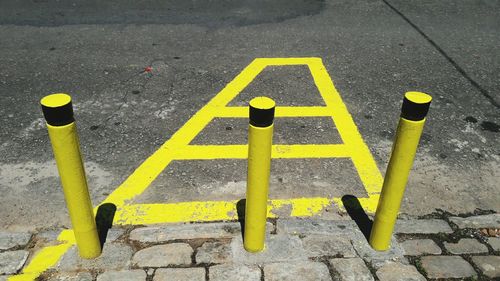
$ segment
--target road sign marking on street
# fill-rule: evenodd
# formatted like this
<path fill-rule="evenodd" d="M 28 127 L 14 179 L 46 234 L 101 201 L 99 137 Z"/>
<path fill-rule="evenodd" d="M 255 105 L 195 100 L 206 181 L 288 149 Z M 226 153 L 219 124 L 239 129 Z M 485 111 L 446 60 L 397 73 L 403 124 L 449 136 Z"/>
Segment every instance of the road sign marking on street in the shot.
<path fill-rule="evenodd" d="M 369 197 L 358 199 L 366 212 L 374 213 L 376 208 L 383 180 L 382 176 L 371 153 L 362 138 L 353 120 L 341 98 L 320 58 L 257 58 L 252 62 L 210 101 L 187 121 L 178 131 L 147 159 L 116 189 L 102 203 L 114 203 L 117 208 L 114 224 L 144 224 L 232 220 L 237 219 L 236 201 L 198 201 L 161 204 L 131 204 L 134 198 L 144 192 L 162 171 L 174 160 L 233 159 L 247 159 L 247 145 L 190 145 L 191 141 L 215 118 L 248 118 L 248 107 L 227 106 L 246 87 L 268 66 L 285 66 L 304 65 L 308 67 L 317 88 L 326 106 L 276 107 L 275 117 L 331 117 L 339 133 L 343 143 L 339 144 L 302 144 L 290 145 L 278 144 L 272 146 L 272 158 L 350 158 Z M 20 275 L 14 276 L 8 280 L 32 280 L 48 268 L 55 265 L 59 258 L 75 243 L 72 230 L 65 230 L 59 236 L 60 245 L 46 247 L 38 253 Z M 312 197 L 308 198 L 273 199 L 268 202 L 268 217 L 274 217 L 277 210 L 284 207 L 291 208 L 291 216 L 312 216 L 318 214 L 332 204 L 342 205 L 341 198 Z"/>
<path fill-rule="evenodd" d="M 276 107 L 276 118 L 285 117 L 331 117 L 342 139 L 343 144 L 272 145 L 272 158 L 350 158 L 354 165 L 369 197 L 360 199 L 362 205 L 368 213 L 375 211 L 382 182 L 382 177 L 370 152 L 359 132 L 320 58 L 258 58 L 251 63 L 222 90 L 190 119 L 131 175 L 102 203 L 114 203 L 118 208 L 115 219 L 116 224 L 144 224 L 201 221 L 230 220 L 237 218 L 236 201 L 201 201 L 160 204 L 129 204 L 135 197 L 145 191 L 160 173 L 174 160 L 231 159 L 247 159 L 247 145 L 190 145 L 190 142 L 215 118 L 248 118 L 248 107 L 239 107 L 227 106 L 243 90 L 268 66 L 286 66 L 303 65 L 307 66 L 326 106 Z M 274 217 L 273 211 L 287 205 L 291 206 L 291 216 L 308 216 L 315 215 L 333 203 L 341 205 L 340 198 L 315 198 L 274 199 L 269 202 L 269 216 Z"/>

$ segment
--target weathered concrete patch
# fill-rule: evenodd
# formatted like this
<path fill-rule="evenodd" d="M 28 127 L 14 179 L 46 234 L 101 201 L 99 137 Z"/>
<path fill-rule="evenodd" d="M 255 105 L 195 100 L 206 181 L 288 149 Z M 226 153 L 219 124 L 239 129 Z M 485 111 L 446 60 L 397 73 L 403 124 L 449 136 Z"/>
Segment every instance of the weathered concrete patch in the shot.
<path fill-rule="evenodd" d="M 196 262 L 199 263 L 214 264 L 230 262 L 232 258 L 231 251 L 231 247 L 228 243 L 216 241 L 217 242 L 205 242 L 202 246 L 197 249 L 196 258 Z"/>
<path fill-rule="evenodd" d="M 354 221 L 348 220 L 335 220 L 291 219 L 281 219 L 277 221 L 277 233 L 297 234 L 297 235 L 301 234 L 306 235 L 310 234 L 335 235 L 346 235 L 351 234 L 354 232 L 361 233 L 357 227 Z"/>
<path fill-rule="evenodd" d="M 309 235 L 302 239 L 303 245 L 308 257 L 332 256 L 349 257 L 355 257 L 356 255 L 350 240 L 344 237 L 340 237 L 331 235 Z"/>
<path fill-rule="evenodd" d="M 384 252 L 373 250 L 366 239 L 363 235 L 357 235 L 357 237 L 353 238 L 352 243 L 357 254 L 363 259 L 377 269 L 381 267 L 386 263 L 391 262 L 400 262 L 406 264 L 408 263 L 407 259 L 404 256 L 404 250 L 400 244 L 394 238 L 392 239 L 390 249 Z"/>
<path fill-rule="evenodd" d="M 61 231 L 65 230 L 61 228 L 56 228 L 58 229 L 53 229 L 41 231 L 37 233 L 36 234 L 36 239 L 37 239 L 39 243 L 41 239 L 42 240 L 47 243 L 58 243 L 60 242 L 56 241 L 61 232 Z"/>
<path fill-rule="evenodd" d="M 378 270 L 377 270 L 376 274 L 380 281 L 426 281 L 426 278 L 420 274 L 414 266 L 410 265 L 406 265 L 399 263 L 388 263 L 382 267 Z"/>
<path fill-rule="evenodd" d="M 426 256 L 421 259 L 421 264 L 427 274 L 427 278 L 463 278 L 477 276 L 477 274 L 471 265 L 461 257 L 457 256 Z"/>
<path fill-rule="evenodd" d="M 500 228 L 500 214 L 491 214 L 487 215 L 474 216 L 465 218 L 457 217 L 449 217 L 450 221 L 457 225 L 460 229 L 469 228 Z"/>
<path fill-rule="evenodd" d="M 425 254 L 437 255 L 441 254 L 442 250 L 440 248 L 433 240 L 429 239 L 416 239 L 414 240 L 408 240 L 401 242 L 401 246 L 402 246 L 405 252 L 405 255 L 412 256 L 426 255 Z"/>
<path fill-rule="evenodd" d="M 26 261 L 29 255 L 29 251 L 19 250 L 17 251 L 11 251 L 0 253 L 0 274 L 14 274 L 16 273 L 22 268 Z"/>
<path fill-rule="evenodd" d="M 61 273 L 51 276 L 49 280 L 47 281 L 93 281 L 94 279 L 92 275 L 88 272 L 81 272 L 79 273 Z"/>
<path fill-rule="evenodd" d="M 500 257 L 498 256 L 473 256 L 472 259 L 474 263 L 477 267 L 479 267 L 483 274 L 491 278 L 493 278 L 500 277 Z"/>
<path fill-rule="evenodd" d="M 216 238 L 231 238 L 234 236 L 241 235 L 241 228 L 240 224 L 236 222 L 232 223 L 227 223 L 194 224 L 171 224 L 163 226 L 156 226 L 134 229 L 130 234 L 130 239 L 136 241 L 147 243 L 156 243 L 179 239 L 193 239 Z"/>
<path fill-rule="evenodd" d="M 225 281 L 229 280 L 236 281 L 261 281 L 261 273 L 260 269 L 256 266 L 250 266 L 231 264 L 225 264 L 223 265 L 219 265 L 213 266 L 209 268 L 209 280 L 214 281 Z"/>
<path fill-rule="evenodd" d="M 26 245 L 30 240 L 31 238 L 31 234 L 26 232 L 21 233 L 11 232 L 0 232 L 0 250 L 5 250 L 10 249 L 14 247 L 22 247 Z"/>
<path fill-rule="evenodd" d="M 264 266 L 264 272 L 265 280 L 270 281 L 279 281 L 283 280 L 298 281 L 331 281 L 330 273 L 326 265 L 322 263 L 316 262 L 312 262 L 308 261 L 306 262 L 284 263 L 277 263 L 269 264 Z"/>
<path fill-rule="evenodd" d="M 193 250 L 189 244 L 183 243 L 172 243 L 174 244 L 158 245 L 143 249 L 134 254 L 132 261 L 133 264 L 140 267 L 162 267 L 172 265 L 187 265 L 191 264 L 191 257 Z"/>
<path fill-rule="evenodd" d="M 147 276 L 145 271 L 141 270 L 122 270 L 120 271 L 107 271 L 97 276 L 97 281 L 114 281 L 118 280 L 137 281 L 145 281 Z"/>
<path fill-rule="evenodd" d="M 252 264 L 259 264 L 273 262 L 288 262 L 302 260 L 307 260 L 307 257 L 303 247 L 302 242 L 297 236 L 279 235 L 267 235 L 265 243 L 265 248 L 262 252 L 256 253 L 249 253 L 244 248 L 242 238 L 238 236 L 232 240 L 231 245 L 232 258 L 235 263 Z"/>
<path fill-rule="evenodd" d="M 0 226 L 7 227 L 13 230 L 35 231 L 40 228 L 65 227 L 71 227 L 70 221 L 67 214 L 57 168 L 54 160 L 38 162 L 32 161 L 13 164 L 0 164 L 0 190 L 6 188 L 8 191 L 3 198 L 5 200 L 1 204 L 5 204 L 5 208 L 0 208 L 0 218 L 1 216 Z M 86 161 L 85 167 L 90 194 L 94 203 L 97 203 L 104 199 L 107 194 L 109 194 L 112 183 L 115 179 L 113 175 L 96 162 Z M 18 219 L 22 217 L 22 222 Z"/>
<path fill-rule="evenodd" d="M 205 281 L 205 269 L 203 268 L 160 268 L 162 269 L 157 269 L 154 276 L 153 281 L 168 281 L 172 280 L 181 281 Z"/>
<path fill-rule="evenodd" d="M 452 243 L 444 242 L 445 247 L 450 253 L 459 255 L 462 254 L 473 254 L 486 253 L 488 252 L 488 248 L 484 245 L 479 242 L 475 239 L 470 238 L 460 239 L 457 243 Z"/>
<path fill-rule="evenodd" d="M 334 270 L 339 275 L 340 281 L 375 281 L 370 271 L 362 259 L 358 258 L 336 258 L 329 261 L 330 264 Z"/>
<path fill-rule="evenodd" d="M 397 220 L 395 228 L 395 233 L 427 234 L 440 233 L 452 233 L 453 231 L 446 221 L 438 219 L 423 219 L 419 220 Z"/>
<path fill-rule="evenodd" d="M 132 248 L 128 245 L 120 243 L 106 243 L 104 245 L 102 254 L 97 259 L 89 260 L 83 259 L 79 257 L 77 248 L 74 246 L 62 257 L 58 264 L 57 268 L 62 271 L 78 271 L 83 269 L 86 270 L 117 270 L 128 269 L 130 266 L 130 262 L 133 252 Z"/>

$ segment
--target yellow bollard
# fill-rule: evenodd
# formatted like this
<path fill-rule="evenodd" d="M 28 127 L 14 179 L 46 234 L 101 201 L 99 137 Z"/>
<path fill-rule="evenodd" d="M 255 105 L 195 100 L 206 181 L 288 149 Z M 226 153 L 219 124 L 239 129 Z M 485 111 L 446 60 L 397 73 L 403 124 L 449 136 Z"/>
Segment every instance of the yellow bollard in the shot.
<path fill-rule="evenodd" d="M 265 97 L 258 97 L 251 100 L 250 103 L 248 146 L 248 166 L 245 217 L 244 240 L 244 248 L 249 252 L 257 252 L 262 251 L 264 247 L 267 213 L 267 204 L 269 189 L 269 182 L 271 162 L 271 152 L 273 133 L 273 124 L 275 107 L 275 103 L 272 99 Z"/>
<path fill-rule="evenodd" d="M 99 256 L 101 252 L 101 248 L 86 180 L 85 172 L 81 156 L 76 126 L 73 116 L 73 110 L 70 96 L 62 93 L 57 93 L 42 98 L 41 103 L 43 113 L 47 123 L 47 127 L 60 177 L 69 213 L 74 231 L 74 233 L 80 256 L 87 259 L 95 258 Z"/>
<path fill-rule="evenodd" d="M 410 171 L 412 167 L 415 155 L 424 126 L 425 122 L 425 118 L 429 109 L 432 97 L 424 93 L 418 92 L 407 92 L 404 98 L 401 115 L 390 159 L 386 173 L 383 186 L 369 240 L 371 247 L 378 251 L 385 251 L 389 249 L 391 238 L 402 200 Z"/>

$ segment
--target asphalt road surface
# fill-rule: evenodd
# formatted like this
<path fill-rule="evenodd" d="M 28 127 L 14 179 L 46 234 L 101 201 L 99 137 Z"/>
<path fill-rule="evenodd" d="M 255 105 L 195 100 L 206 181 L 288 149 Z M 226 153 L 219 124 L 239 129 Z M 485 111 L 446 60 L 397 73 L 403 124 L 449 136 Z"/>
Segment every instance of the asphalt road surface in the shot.
<path fill-rule="evenodd" d="M 321 59 L 383 176 L 388 160 L 405 91 L 424 91 L 434 97 L 401 210 L 402 215 L 421 216 L 441 210 L 456 214 L 485 210 L 500 211 L 500 1 L 459 0 L 427 1 L 400 0 L 324 1 L 305 0 L 209 1 L 65 1 L 0 1 L 0 229 L 31 230 L 70 226 L 65 204 L 39 103 L 40 98 L 50 93 L 65 92 L 72 95 L 93 204 L 99 204 L 196 113 L 256 58 L 316 57 Z M 147 189 L 128 203 L 170 203 L 212 200 L 235 200 L 245 197 L 246 163 L 244 159 L 173 160 Z M 270 197 L 276 199 L 319 197 L 366 196 L 366 191 L 350 158 L 273 159 Z M 279 106 L 324 106 L 307 66 L 268 66 L 229 105 L 245 106 L 252 97 L 264 95 L 274 98 Z M 336 144 L 343 142 L 330 117 L 277 118 L 274 142 L 278 144 Z M 215 118 L 190 144 L 246 144 L 247 124 L 246 118 Z M 332 206 L 333 213 L 341 211 Z"/>

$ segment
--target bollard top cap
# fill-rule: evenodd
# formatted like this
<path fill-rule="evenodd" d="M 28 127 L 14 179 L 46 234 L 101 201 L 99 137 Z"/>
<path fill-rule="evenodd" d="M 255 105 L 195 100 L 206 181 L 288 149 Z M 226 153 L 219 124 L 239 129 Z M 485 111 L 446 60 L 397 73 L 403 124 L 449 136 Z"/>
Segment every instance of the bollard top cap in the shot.
<path fill-rule="evenodd" d="M 419 121 L 425 119 L 429 109 L 432 98 L 430 95 L 420 92 L 411 91 L 406 93 L 404 97 L 401 115 L 402 118 L 413 121 Z"/>
<path fill-rule="evenodd" d="M 406 93 L 405 94 L 405 98 L 414 103 L 422 104 L 426 104 L 431 102 L 432 101 L 432 97 L 431 96 L 427 94 L 422 92 L 411 91 Z"/>
<path fill-rule="evenodd" d="M 49 95 L 48 95 L 42 98 L 41 101 L 42 106 L 54 108 L 61 107 L 66 105 L 71 102 L 71 98 L 68 94 L 62 93 L 57 93 Z"/>
<path fill-rule="evenodd" d="M 62 126 L 67 125 L 74 122 L 72 103 L 71 98 L 68 94 L 62 93 L 56 93 L 43 97 L 40 102 L 42 108 L 43 114 L 48 124 L 54 126 Z"/>
<path fill-rule="evenodd" d="M 275 102 L 271 99 L 267 97 L 256 97 L 250 101 L 249 106 L 250 110 L 249 114 L 250 124 L 257 127 L 267 127 L 273 124 L 275 109 Z"/>
<path fill-rule="evenodd" d="M 275 101 L 270 98 L 262 96 L 254 98 L 250 101 L 250 106 L 255 108 L 263 110 L 267 110 L 271 109 L 275 107 Z"/>

